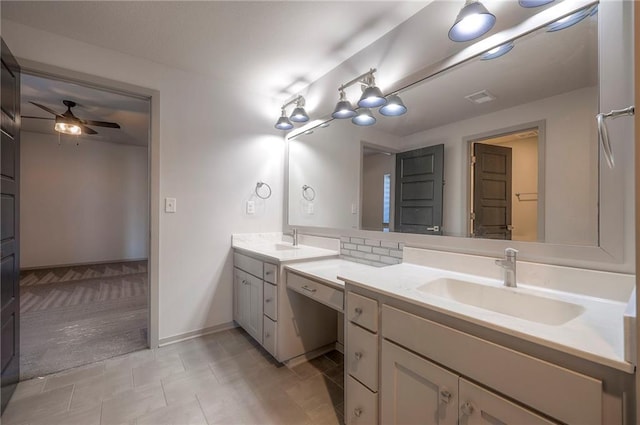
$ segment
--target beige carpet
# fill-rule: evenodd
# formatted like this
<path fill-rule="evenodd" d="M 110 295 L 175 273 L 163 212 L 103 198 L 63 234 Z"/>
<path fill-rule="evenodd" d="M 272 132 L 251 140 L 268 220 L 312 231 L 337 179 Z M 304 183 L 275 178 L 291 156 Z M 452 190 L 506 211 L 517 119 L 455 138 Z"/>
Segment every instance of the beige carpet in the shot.
<path fill-rule="evenodd" d="M 21 316 L 20 321 L 21 379 L 28 379 L 146 348 L 147 344 L 148 295 L 147 261 L 127 262 L 34 270 L 21 272 Z"/>

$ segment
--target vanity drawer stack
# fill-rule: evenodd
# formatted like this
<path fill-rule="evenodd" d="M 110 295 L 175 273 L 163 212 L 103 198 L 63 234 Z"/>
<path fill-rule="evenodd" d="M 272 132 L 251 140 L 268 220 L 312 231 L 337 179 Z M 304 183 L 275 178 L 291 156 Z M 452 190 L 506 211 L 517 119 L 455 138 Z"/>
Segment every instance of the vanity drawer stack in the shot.
<path fill-rule="evenodd" d="M 278 269 L 276 265 L 269 263 L 235 252 L 234 257 L 234 320 L 241 326 L 271 354 L 275 357 L 276 353 L 276 343 L 278 300 L 277 293 Z"/>
<path fill-rule="evenodd" d="M 379 344 L 378 301 L 352 292 L 348 292 L 346 301 L 347 305 L 345 312 L 347 321 L 346 374 L 346 389 L 349 396 L 346 401 L 345 420 L 347 425 L 368 424 L 378 423 L 378 350 Z"/>

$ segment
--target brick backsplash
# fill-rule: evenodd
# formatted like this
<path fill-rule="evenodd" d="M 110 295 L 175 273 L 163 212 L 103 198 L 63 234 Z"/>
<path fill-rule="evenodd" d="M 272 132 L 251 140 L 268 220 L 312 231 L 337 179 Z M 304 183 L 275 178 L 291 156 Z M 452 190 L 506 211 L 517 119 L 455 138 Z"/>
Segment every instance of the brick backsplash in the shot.
<path fill-rule="evenodd" d="M 401 263 L 403 254 L 402 251 L 404 244 L 400 242 L 383 241 L 374 239 L 344 236 L 340 238 L 341 244 L 341 257 L 348 260 L 379 267 Z"/>

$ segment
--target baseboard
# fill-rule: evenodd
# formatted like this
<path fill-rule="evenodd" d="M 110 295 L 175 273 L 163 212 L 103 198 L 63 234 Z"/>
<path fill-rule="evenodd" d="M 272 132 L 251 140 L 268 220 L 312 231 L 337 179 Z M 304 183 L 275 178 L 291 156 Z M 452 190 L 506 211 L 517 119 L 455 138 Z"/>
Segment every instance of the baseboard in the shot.
<path fill-rule="evenodd" d="M 105 264 L 120 263 L 134 262 L 143 261 L 148 261 L 148 258 L 138 258 L 136 259 L 130 259 L 110 260 L 98 261 L 78 263 L 46 265 L 42 266 L 36 266 L 20 268 L 20 271 L 31 271 L 45 269 L 55 268 L 70 267 L 74 267 Z"/>
<path fill-rule="evenodd" d="M 161 347 L 203 336 L 231 329 L 238 327 L 237 326 L 234 321 L 229 322 L 198 330 L 176 335 L 169 337 L 159 339 L 159 347 Z"/>
<path fill-rule="evenodd" d="M 321 356 L 336 349 L 336 343 L 332 343 L 319 348 L 290 359 L 284 362 L 285 365 L 290 368 L 294 367 L 300 364 Z"/>

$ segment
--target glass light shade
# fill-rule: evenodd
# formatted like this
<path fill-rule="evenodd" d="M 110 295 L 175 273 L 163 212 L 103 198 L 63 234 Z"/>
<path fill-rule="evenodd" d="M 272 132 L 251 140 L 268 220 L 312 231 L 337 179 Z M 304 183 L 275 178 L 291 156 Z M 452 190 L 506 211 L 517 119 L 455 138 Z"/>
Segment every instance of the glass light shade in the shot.
<path fill-rule="evenodd" d="M 460 42 L 470 41 L 483 35 L 489 31 L 494 25 L 496 21 L 496 17 L 488 11 L 484 5 L 478 1 L 467 1 L 464 7 L 462 8 L 448 34 L 449 38 L 453 41 Z"/>
<path fill-rule="evenodd" d="M 281 130 L 290 130 L 293 128 L 293 124 L 292 124 L 287 116 L 283 114 L 281 117 L 280 117 L 275 125 L 275 128 Z"/>
<path fill-rule="evenodd" d="M 365 108 L 373 108 L 385 105 L 387 101 L 383 95 L 380 89 L 376 86 L 368 86 L 364 91 L 359 101 L 358 102 L 358 106 Z"/>
<path fill-rule="evenodd" d="M 297 106 L 293 111 L 290 117 L 291 121 L 300 123 L 301 122 L 306 122 L 310 119 L 308 115 L 303 107 Z"/>
<path fill-rule="evenodd" d="M 554 1 L 555 0 L 519 0 L 520 7 L 521 6 L 527 8 L 532 8 L 542 6 L 550 3 Z"/>
<path fill-rule="evenodd" d="M 508 42 L 492 49 L 484 53 L 480 58 L 482 60 L 489 60 L 497 58 L 504 55 L 513 49 L 514 45 L 513 42 Z"/>
<path fill-rule="evenodd" d="M 64 134 L 75 135 L 81 135 L 82 133 L 81 127 L 74 123 L 66 120 L 56 118 L 54 129 L 59 132 Z"/>
<path fill-rule="evenodd" d="M 352 118 L 352 122 L 357 125 L 362 126 L 367 126 L 375 124 L 376 119 L 368 108 L 362 108 L 358 111 L 357 115 Z"/>
<path fill-rule="evenodd" d="M 387 97 L 387 103 L 379 109 L 380 113 L 385 116 L 398 116 L 402 115 L 408 111 L 406 107 L 399 96 L 395 94 L 393 94 Z"/>
<path fill-rule="evenodd" d="M 340 119 L 352 118 L 356 115 L 356 111 L 350 101 L 346 100 L 341 100 L 337 103 L 332 116 L 333 118 Z"/>
<path fill-rule="evenodd" d="M 547 32 L 552 32 L 562 30 L 570 27 L 580 22 L 593 13 L 597 9 L 593 8 L 586 8 L 588 9 L 583 9 L 575 13 L 560 19 L 547 26 Z"/>

